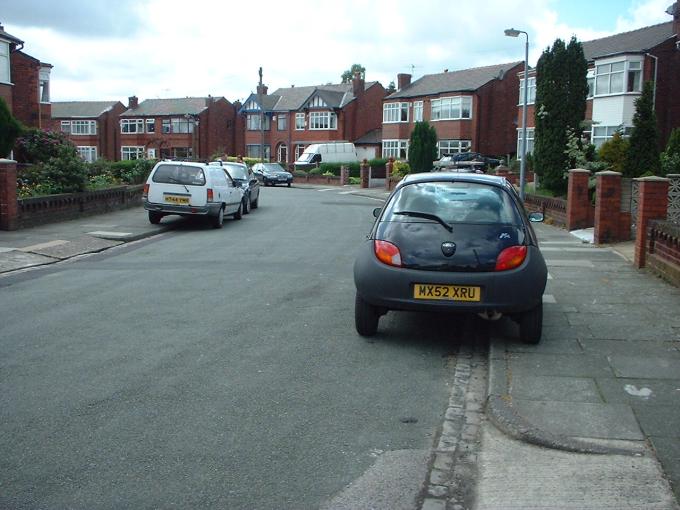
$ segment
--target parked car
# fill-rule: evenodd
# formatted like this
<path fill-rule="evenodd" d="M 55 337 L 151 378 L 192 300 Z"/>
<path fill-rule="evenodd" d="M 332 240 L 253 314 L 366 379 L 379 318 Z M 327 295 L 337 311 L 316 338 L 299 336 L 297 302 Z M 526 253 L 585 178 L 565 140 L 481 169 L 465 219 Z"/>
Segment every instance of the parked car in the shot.
<path fill-rule="evenodd" d="M 493 168 L 501 164 L 501 159 L 485 156 L 477 152 L 471 152 L 466 152 L 451 154 L 442 156 L 439 160 L 434 162 L 433 167 L 433 171 L 452 170 L 456 170 L 464 172 L 472 172 L 481 173 L 489 168 Z"/>
<path fill-rule="evenodd" d="M 313 144 L 306 147 L 304 151 L 294 163 L 295 170 L 308 170 L 316 166 L 321 163 L 349 163 L 358 162 L 359 160 L 356 148 L 354 144 L 349 142 L 331 142 L 327 143 Z"/>
<path fill-rule="evenodd" d="M 546 286 L 547 270 L 531 222 L 542 221 L 544 216 L 539 213 L 526 214 L 518 195 L 506 179 L 497 176 L 443 172 L 408 175 L 399 183 L 382 208 L 374 209 L 376 220 L 368 238 L 361 246 L 354 265 L 355 297 L 355 327 L 360 336 L 370 336 L 376 333 L 380 317 L 390 310 L 406 310 L 451 313 L 477 313 L 488 319 L 497 319 L 506 314 L 518 323 L 522 340 L 528 343 L 540 342 L 542 326 L 542 295 Z"/>
<path fill-rule="evenodd" d="M 225 216 L 233 216 L 236 220 L 241 219 L 243 211 L 243 189 L 219 167 L 200 163 L 172 161 L 161 161 L 154 166 L 143 189 L 143 204 L 148 213 L 149 221 L 153 224 L 158 224 L 165 215 L 204 216 L 209 218 L 215 228 L 221 228 Z"/>
<path fill-rule="evenodd" d="M 251 209 L 256 209 L 259 205 L 260 185 L 259 181 L 254 174 L 252 170 L 247 167 L 245 163 L 216 161 L 209 164 L 214 165 L 220 165 L 244 192 L 242 210 L 244 215 L 250 213 Z"/>
<path fill-rule="evenodd" d="M 255 175 L 263 182 L 265 186 L 274 186 L 278 184 L 286 184 L 289 188 L 293 180 L 293 175 L 287 171 L 278 163 L 256 163 L 252 168 Z"/>

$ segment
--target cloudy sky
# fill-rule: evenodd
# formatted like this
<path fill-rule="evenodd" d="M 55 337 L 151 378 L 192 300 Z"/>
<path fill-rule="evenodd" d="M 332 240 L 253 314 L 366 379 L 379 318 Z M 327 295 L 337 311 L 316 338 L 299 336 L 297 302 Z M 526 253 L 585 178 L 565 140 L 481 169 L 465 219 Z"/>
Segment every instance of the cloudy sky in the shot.
<path fill-rule="evenodd" d="M 674 0 L 327 0 L 254 1 L 166 0 L 0 0 L 0 20 L 7 32 L 25 41 L 24 52 L 54 66 L 51 77 L 51 100 L 121 100 L 124 104 L 132 94 L 142 99 L 210 95 L 242 100 L 256 87 L 259 67 L 263 67 L 264 81 L 271 92 L 279 87 L 310 85 L 340 81 L 340 75 L 355 62 L 365 66 L 367 80 L 379 80 L 385 87 L 400 73 L 412 72 L 415 76 L 524 59 L 524 38 L 507 38 L 502 31 L 512 26 L 530 34 L 530 65 L 534 65 L 543 49 L 559 37 L 567 39 L 574 35 L 584 41 L 672 20 L 664 11 Z"/>

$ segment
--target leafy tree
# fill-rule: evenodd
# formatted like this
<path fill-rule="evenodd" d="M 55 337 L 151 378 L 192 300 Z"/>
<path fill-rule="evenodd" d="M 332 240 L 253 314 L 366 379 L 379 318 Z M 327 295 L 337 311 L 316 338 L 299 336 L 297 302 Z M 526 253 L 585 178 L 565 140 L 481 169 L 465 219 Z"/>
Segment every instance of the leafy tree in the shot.
<path fill-rule="evenodd" d="M 388 86 L 386 90 L 386 94 L 389 95 L 395 92 L 396 92 L 396 86 L 394 82 L 395 81 L 391 81 Z"/>
<path fill-rule="evenodd" d="M 21 133 L 22 129 L 21 125 L 12 115 L 4 99 L 0 98 L 0 158 L 7 156 L 11 151 L 14 145 L 15 140 Z"/>
<path fill-rule="evenodd" d="M 353 64 L 350 69 L 343 72 L 341 76 L 342 83 L 351 83 L 354 76 L 356 72 L 360 72 L 362 80 L 365 76 L 365 67 L 361 66 L 361 64 Z"/>
<path fill-rule="evenodd" d="M 573 37 L 567 46 L 561 39 L 557 39 L 551 48 L 545 50 L 537 63 L 536 72 L 535 131 L 534 164 L 537 172 L 542 178 L 542 185 L 557 194 L 562 194 L 566 191 L 567 181 L 565 176 L 569 166 L 568 147 L 569 133 L 579 141 L 582 132 L 581 124 L 585 115 L 587 92 L 587 65 L 580 42 Z"/>
<path fill-rule="evenodd" d="M 661 161 L 662 173 L 664 176 L 670 174 L 680 174 L 680 128 L 675 128 L 671 133 L 665 150 L 661 155 Z"/>
<path fill-rule="evenodd" d="M 437 157 L 437 137 L 436 130 L 426 121 L 416 122 L 410 138 L 408 162 L 412 172 L 423 172 L 430 171 L 433 166 L 433 162 Z"/>
<path fill-rule="evenodd" d="M 613 171 L 623 173 L 623 168 L 629 149 L 630 144 L 628 139 L 622 137 L 620 130 L 614 133 L 613 137 L 604 143 L 599 149 L 598 153 L 600 160 L 608 164 L 608 168 Z"/>
<path fill-rule="evenodd" d="M 644 84 L 641 96 L 635 102 L 636 111 L 633 118 L 633 127 L 630 138 L 630 145 L 623 168 L 624 177 L 638 177 L 647 173 L 659 175 L 661 168 L 659 152 L 659 135 L 653 103 L 653 83 L 649 81 Z"/>

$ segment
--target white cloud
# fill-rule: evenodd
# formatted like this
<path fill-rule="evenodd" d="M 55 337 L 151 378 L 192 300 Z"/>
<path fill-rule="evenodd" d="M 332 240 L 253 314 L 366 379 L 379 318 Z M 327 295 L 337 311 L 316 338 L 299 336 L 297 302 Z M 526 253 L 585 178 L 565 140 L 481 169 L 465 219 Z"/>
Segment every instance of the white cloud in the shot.
<path fill-rule="evenodd" d="M 647 0 L 641 1 L 639 0 L 634 2 L 633 6 L 629 8 L 627 13 L 617 17 L 616 32 L 623 32 L 637 29 L 643 27 L 666 22 L 671 21 L 671 17 L 665 13 L 666 9 L 672 4 L 674 0 Z"/>

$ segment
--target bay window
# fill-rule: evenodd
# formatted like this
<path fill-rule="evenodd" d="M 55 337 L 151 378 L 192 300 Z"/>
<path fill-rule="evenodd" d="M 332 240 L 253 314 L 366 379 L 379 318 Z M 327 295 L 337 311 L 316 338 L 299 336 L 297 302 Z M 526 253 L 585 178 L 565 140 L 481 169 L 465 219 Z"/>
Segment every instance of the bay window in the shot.
<path fill-rule="evenodd" d="M 472 101 L 472 96 L 456 96 L 431 100 L 431 121 L 442 120 L 452 120 L 471 119 Z"/>
<path fill-rule="evenodd" d="M 333 112 L 309 112 L 310 130 L 326 130 L 337 129 L 337 115 Z"/>

